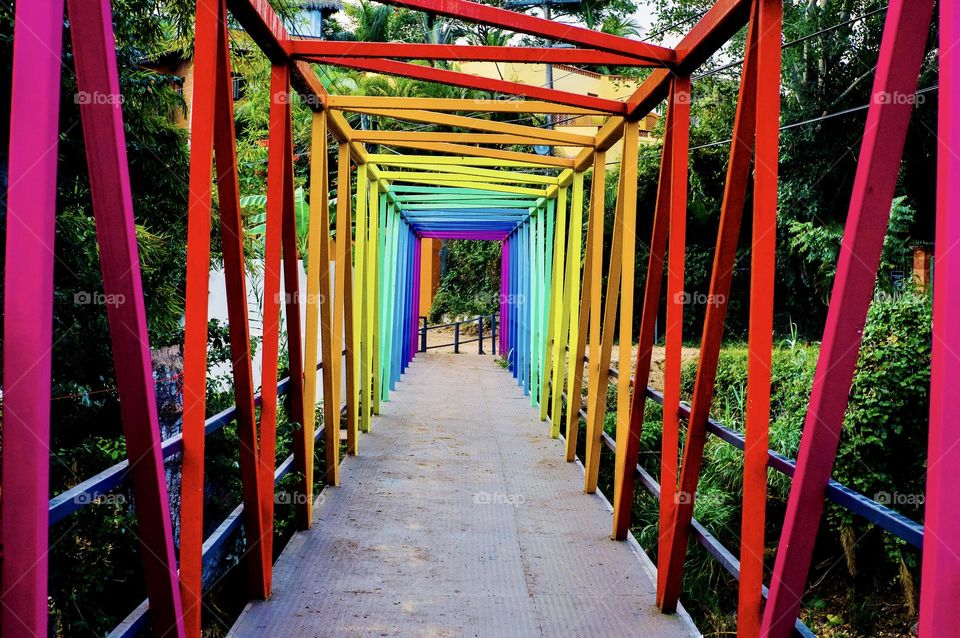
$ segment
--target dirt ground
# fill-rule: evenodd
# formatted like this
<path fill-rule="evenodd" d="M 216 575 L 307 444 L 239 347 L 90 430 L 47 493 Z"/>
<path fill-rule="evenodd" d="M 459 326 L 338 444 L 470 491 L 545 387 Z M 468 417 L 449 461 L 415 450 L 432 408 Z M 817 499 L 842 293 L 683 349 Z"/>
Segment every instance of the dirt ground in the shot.
<path fill-rule="evenodd" d="M 453 346 L 443 344 L 452 344 L 454 339 L 454 328 L 439 328 L 428 330 L 428 344 L 431 352 L 448 353 L 452 354 L 454 350 Z M 649 385 L 658 390 L 663 390 L 665 350 L 663 346 L 655 346 L 652 353 L 650 378 Z M 466 323 L 461 325 L 460 337 L 461 341 L 460 353 L 464 355 L 469 354 L 477 355 L 479 345 L 475 342 L 462 343 L 477 337 L 476 323 Z M 684 347 L 681 355 L 684 363 L 696 359 L 698 355 L 698 348 Z M 489 326 L 485 325 L 484 332 L 484 351 L 486 355 L 490 355 L 491 350 Z M 612 352 L 611 365 L 614 369 L 619 369 L 619 348 L 615 345 Z M 634 343 L 631 353 L 631 375 L 635 365 L 637 348 Z M 444 346 L 436 349 L 432 346 Z M 589 358 L 589 346 L 586 354 Z"/>

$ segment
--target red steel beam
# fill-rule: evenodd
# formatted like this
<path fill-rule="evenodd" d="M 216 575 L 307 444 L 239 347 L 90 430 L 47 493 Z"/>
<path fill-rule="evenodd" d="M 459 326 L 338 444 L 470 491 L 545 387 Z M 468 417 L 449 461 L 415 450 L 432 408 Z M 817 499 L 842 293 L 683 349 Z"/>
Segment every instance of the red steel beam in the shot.
<path fill-rule="evenodd" d="M 299 484 L 295 507 L 300 530 L 310 527 L 310 504 L 307 500 L 306 465 L 313 462 L 313 458 L 307 456 L 308 445 L 304 428 L 303 363 L 303 334 L 301 327 L 299 279 L 299 258 L 297 244 L 296 214 L 294 208 L 293 144 L 291 116 L 288 110 L 284 125 L 283 142 L 284 146 L 283 189 L 282 249 L 285 296 L 284 310 L 286 319 L 288 361 L 290 385 L 288 395 L 290 403 L 290 420 L 302 426 L 295 429 L 293 447 L 294 467 L 299 476 Z"/>
<path fill-rule="evenodd" d="M 688 74 L 701 65 L 745 25 L 748 19 L 752 0 L 719 0 L 682 39 L 676 48 L 677 55 L 676 64 L 677 72 Z M 652 73 L 627 101 L 627 113 L 634 117 L 643 117 L 667 97 L 672 75 L 669 71 L 658 69 Z"/>
<path fill-rule="evenodd" d="M 889 3 L 867 120 L 819 356 L 772 577 L 761 630 L 763 637 L 784 638 L 790 635 L 802 601 L 824 503 L 824 491 L 833 468 L 869 305 L 873 296 L 876 277 L 907 132 L 915 95 L 932 14 L 933 0 L 893 0 Z"/>
<path fill-rule="evenodd" d="M 180 583 L 186 633 L 191 636 L 199 636 L 201 631 L 202 567 L 205 435 L 208 309 L 212 199 L 212 159 L 215 104 L 218 31 L 221 18 L 220 0 L 198 0 L 196 14 L 194 68 L 188 209 L 183 388 L 183 448 L 181 480 L 180 545 Z"/>
<path fill-rule="evenodd" d="M 289 48 L 290 54 L 293 58 L 310 59 L 321 57 L 393 58 L 400 59 L 454 61 L 487 61 L 529 63 L 543 63 L 643 67 L 656 66 L 649 61 L 610 52 L 584 48 L 563 48 L 488 46 L 384 42 L 343 42 L 308 39 L 291 39 Z"/>
<path fill-rule="evenodd" d="M 83 101 L 80 107 L 106 305 L 124 436 L 132 483 L 139 545 L 154 634 L 164 636 L 185 636 L 185 632 L 158 419 L 153 372 L 126 149 L 110 0 L 69 0 L 68 7 L 79 95 L 111 96 L 117 99 Z M 25 635 L 20 630 L 12 635 Z"/>
<path fill-rule="evenodd" d="M 626 105 L 619 101 L 582 95 L 574 93 L 503 80 L 482 77 L 455 71 L 386 59 L 318 56 L 312 60 L 319 63 L 346 67 L 371 72 L 392 75 L 491 92 L 522 96 L 570 106 L 580 107 L 612 113 L 624 113 Z"/>
<path fill-rule="evenodd" d="M 235 403 L 237 411 L 237 431 L 239 443 L 239 464 L 244 512 L 259 513 L 262 509 L 260 489 L 258 442 L 247 295 L 243 226 L 239 192 L 231 64 L 226 19 L 219 23 L 218 38 L 214 140 L 224 273 L 228 313 Z M 262 520 L 259 515 L 243 516 L 247 547 L 245 554 L 250 598 L 265 599 L 269 593 L 265 588 L 264 576 L 272 561 L 261 541 L 263 536 Z"/>
<path fill-rule="evenodd" d="M 388 4 L 405 7 L 469 22 L 495 26 L 512 31 L 635 57 L 665 66 L 671 66 L 676 59 L 675 51 L 667 48 L 585 28 L 463 0 L 383 0 Z"/>
<path fill-rule="evenodd" d="M 273 64 L 286 64 L 290 66 L 290 84 L 313 110 L 322 110 L 326 103 L 327 92 L 307 62 L 291 60 L 287 50 L 291 39 L 281 19 L 267 0 L 227 0 L 227 6 L 231 14 Z"/>
<path fill-rule="evenodd" d="M 2 635 L 46 636 L 48 632 L 48 519 L 53 305 L 54 291 L 54 258 L 58 125 L 61 84 L 61 54 L 63 34 L 63 0 L 38 0 L 16 2 L 13 50 L 6 230 L 3 362 L 2 497 L 2 606 Z"/>

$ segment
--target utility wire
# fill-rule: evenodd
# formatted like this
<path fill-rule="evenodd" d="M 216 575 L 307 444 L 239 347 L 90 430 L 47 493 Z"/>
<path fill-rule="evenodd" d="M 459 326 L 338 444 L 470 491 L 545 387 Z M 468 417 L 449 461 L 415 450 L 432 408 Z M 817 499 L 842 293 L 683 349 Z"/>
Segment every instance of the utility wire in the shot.
<path fill-rule="evenodd" d="M 862 20 L 887 10 L 888 5 L 884 5 L 866 13 L 807 35 L 785 42 L 781 47 L 781 51 L 814 38 L 831 32 L 848 25 Z M 692 79 L 699 79 L 717 74 L 727 70 L 741 66 L 745 60 L 741 59 L 694 76 L 693 74 Z"/>
<path fill-rule="evenodd" d="M 778 130 L 783 131 L 801 127 L 827 120 L 848 115 L 866 110 L 871 106 L 871 103 L 866 104 L 817 117 L 804 120 L 781 126 Z M 728 144 L 732 142 L 732 138 L 693 147 L 689 149 L 691 151 Z M 919 96 L 929 92 L 936 91 L 940 85 L 934 85 L 917 91 L 915 95 Z"/>

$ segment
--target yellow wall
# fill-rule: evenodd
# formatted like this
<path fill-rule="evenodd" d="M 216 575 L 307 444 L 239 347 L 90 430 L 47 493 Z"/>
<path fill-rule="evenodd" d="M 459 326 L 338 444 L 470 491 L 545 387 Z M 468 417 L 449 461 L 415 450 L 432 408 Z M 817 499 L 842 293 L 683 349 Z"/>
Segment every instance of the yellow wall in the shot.
<path fill-rule="evenodd" d="M 641 84 L 640 80 L 619 76 L 603 75 L 564 65 L 553 65 L 553 87 L 558 90 L 607 99 L 622 100 L 632 95 Z M 546 65 L 538 64 L 483 62 L 464 62 L 460 64 L 460 71 L 474 75 L 543 87 L 547 84 Z M 605 120 L 606 116 L 581 116 L 577 117 L 558 115 L 556 119 L 558 128 L 574 133 L 594 135 Z M 658 140 L 650 135 L 660 117 L 652 113 L 640 121 L 640 143 L 652 143 Z M 565 157 L 574 157 L 580 149 L 571 147 L 555 147 L 556 154 Z M 608 151 L 608 162 L 618 161 L 622 150 L 619 142 Z"/>

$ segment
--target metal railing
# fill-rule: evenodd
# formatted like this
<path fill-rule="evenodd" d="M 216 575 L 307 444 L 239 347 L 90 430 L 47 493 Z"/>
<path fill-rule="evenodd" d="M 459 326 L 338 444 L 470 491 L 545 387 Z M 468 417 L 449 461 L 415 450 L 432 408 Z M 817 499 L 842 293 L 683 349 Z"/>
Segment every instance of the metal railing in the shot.
<path fill-rule="evenodd" d="M 825 498 L 846 510 L 867 520 L 918 549 L 922 548 L 924 529 L 923 525 L 832 479 L 828 483 L 825 493 Z M 729 574 L 739 581 L 740 575 L 740 562 L 736 555 L 694 518 L 691 524 L 691 535 Z M 706 426 L 707 432 L 742 451 L 745 445 L 744 436 L 709 416 Z M 792 479 L 797 462 L 772 450 L 768 450 L 768 467 Z M 660 496 L 660 484 L 641 464 L 637 463 L 635 473 L 641 485 L 658 501 Z M 815 634 L 798 618 L 794 625 L 794 635 L 804 638 L 815 638 Z M 604 446 L 616 455 L 616 439 L 602 431 L 601 439 Z M 648 385 L 645 395 L 658 404 L 663 405 L 663 394 Z M 688 421 L 690 414 L 690 405 L 681 402 L 678 410 L 681 420 Z M 586 410 L 581 406 L 578 412 L 579 419 L 587 420 Z M 610 366 L 609 372 L 612 378 L 618 378 L 618 370 Z M 563 401 L 569 401 L 567 393 L 562 391 Z M 762 594 L 765 600 L 768 592 L 764 585 Z M 585 364 L 590 361 L 586 354 L 583 359 Z M 635 380 L 631 377 L 630 384 L 632 389 Z"/>
<path fill-rule="evenodd" d="M 482 315 L 465 320 L 442 324 L 428 325 L 426 316 L 420 316 L 420 343 L 419 352 L 425 352 L 430 349 L 453 347 L 455 353 L 459 353 L 461 344 L 478 343 L 478 354 L 485 355 L 484 346 L 485 335 L 484 331 L 485 321 L 489 321 L 490 333 L 491 355 L 497 355 L 497 331 L 498 323 L 496 314 Z M 429 330 L 441 329 L 453 327 L 454 333 L 454 339 L 452 343 L 428 345 L 427 340 L 427 334 Z M 477 325 L 477 337 L 461 341 L 460 334 L 461 326 L 475 324 Z"/>

